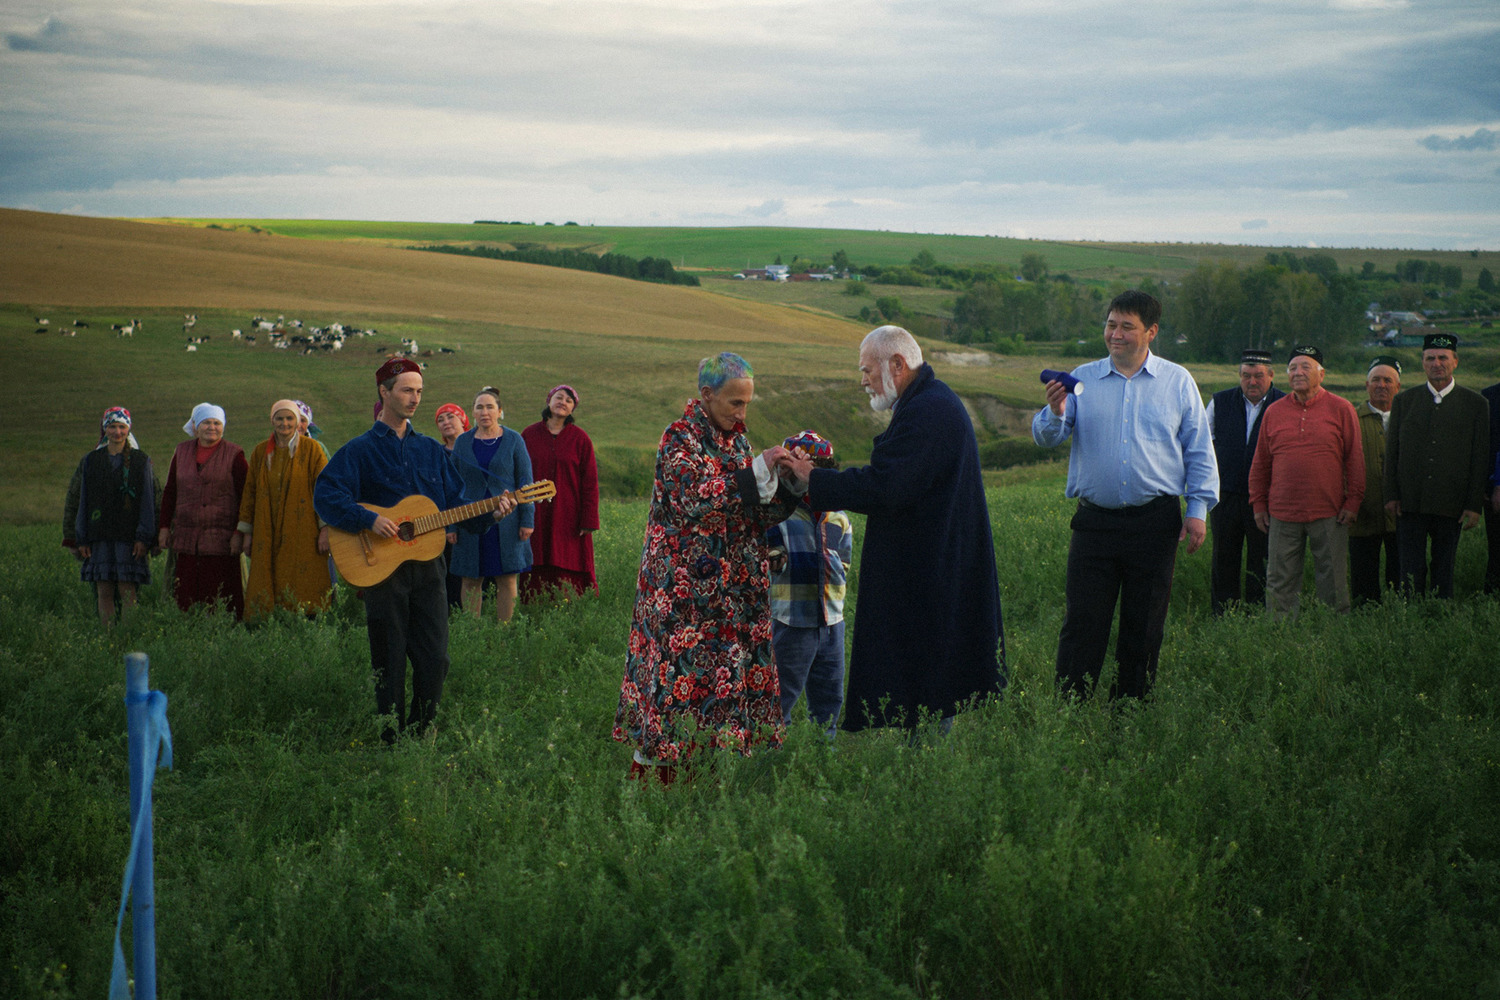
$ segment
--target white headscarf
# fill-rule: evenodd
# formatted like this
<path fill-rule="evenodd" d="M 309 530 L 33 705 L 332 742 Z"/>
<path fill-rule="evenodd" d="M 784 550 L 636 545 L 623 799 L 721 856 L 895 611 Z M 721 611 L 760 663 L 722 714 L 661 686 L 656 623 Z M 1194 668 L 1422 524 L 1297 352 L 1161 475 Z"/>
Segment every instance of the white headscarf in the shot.
<path fill-rule="evenodd" d="M 217 419 L 222 423 L 226 423 L 224 408 L 207 402 L 203 402 L 194 407 L 190 420 L 183 426 L 184 433 L 190 437 L 196 436 L 196 427 L 202 420 L 212 418 Z"/>

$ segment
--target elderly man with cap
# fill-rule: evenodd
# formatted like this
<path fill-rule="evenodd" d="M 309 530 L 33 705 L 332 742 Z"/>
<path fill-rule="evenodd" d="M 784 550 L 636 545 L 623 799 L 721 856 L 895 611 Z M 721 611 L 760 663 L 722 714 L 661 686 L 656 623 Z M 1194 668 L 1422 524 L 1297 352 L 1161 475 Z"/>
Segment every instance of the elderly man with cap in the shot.
<path fill-rule="evenodd" d="M 470 502 L 449 452 L 437 441 L 416 431 L 410 421 L 422 400 L 423 382 L 420 365 L 405 358 L 391 358 L 377 370 L 377 419 L 371 429 L 339 448 L 317 479 L 313 498 L 318 516 L 328 525 L 352 533 L 368 530 L 388 539 L 398 534 L 398 523 L 361 505 L 390 508 L 410 496 L 421 493 L 445 511 Z M 384 727 L 381 738 L 388 744 L 409 728 L 420 734 L 431 729 L 449 666 L 445 557 L 401 562 L 385 580 L 363 591 L 378 715 L 395 715 L 395 724 Z M 412 663 L 412 698 L 408 710 L 406 696 L 406 661 Z M 510 512 L 514 504 L 503 499 L 492 515 L 497 520 Z M 482 527 L 488 520 L 477 518 L 464 529 Z"/>
<path fill-rule="evenodd" d="M 1422 363 L 1427 382 L 1395 396 L 1388 427 L 1384 488 L 1387 509 L 1396 519 L 1398 554 L 1403 590 L 1421 595 L 1432 589 L 1439 598 L 1452 598 L 1455 561 L 1460 532 L 1475 527 L 1485 506 L 1491 476 L 1488 402 L 1480 393 L 1457 385 L 1453 374 L 1458 364 L 1456 336 L 1440 333 L 1424 337 Z M 1429 539 L 1431 544 L 1431 563 L 1427 562 Z"/>
<path fill-rule="evenodd" d="M 1245 552 L 1243 599 L 1247 605 L 1260 606 L 1264 603 L 1267 535 L 1256 525 L 1249 501 L 1249 472 L 1258 441 L 1262 416 L 1267 406 L 1286 394 L 1274 387 L 1271 355 L 1261 350 L 1245 350 L 1239 364 L 1239 386 L 1215 394 L 1206 404 L 1220 481 L 1220 500 L 1210 513 L 1209 522 L 1213 537 L 1211 593 L 1213 615 L 1221 615 L 1230 602 L 1241 599 L 1241 550 Z"/>
<path fill-rule="evenodd" d="M 1250 472 L 1251 503 L 1258 525 L 1268 533 L 1267 607 L 1275 617 L 1295 615 L 1299 606 L 1306 549 L 1311 547 L 1318 600 L 1343 613 L 1351 608 L 1346 574 L 1347 528 L 1357 514 L 1366 485 L 1357 414 L 1352 404 L 1322 388 L 1325 373 L 1322 352 L 1314 346 L 1294 347 L 1286 367 L 1291 393 L 1270 406 L 1263 417 L 1260 442 Z"/>
<path fill-rule="evenodd" d="M 915 734 L 923 713 L 939 718 L 946 731 L 961 705 L 1002 691 L 1005 686 L 1003 625 L 990 521 L 974 431 L 963 402 L 923 360 L 921 348 L 907 329 L 886 325 L 870 331 L 861 343 L 857 369 L 873 410 L 892 413 L 887 429 L 875 437 L 869 465 L 850 469 L 817 468 L 812 458 L 793 454 L 786 460 L 813 511 L 854 511 L 867 515 L 843 730 L 852 731 L 875 726 L 903 726 Z"/>
<path fill-rule="evenodd" d="M 1350 526 L 1348 543 L 1351 597 L 1354 607 L 1380 600 L 1382 590 L 1381 553 L 1385 554 L 1384 588 L 1395 588 L 1399 578 L 1394 516 L 1385 510 L 1383 484 L 1387 425 L 1393 400 L 1400 390 L 1401 362 L 1394 357 L 1383 355 L 1372 358 L 1366 378 L 1367 404 L 1357 409 L 1366 477 L 1366 488 L 1356 520 Z"/>

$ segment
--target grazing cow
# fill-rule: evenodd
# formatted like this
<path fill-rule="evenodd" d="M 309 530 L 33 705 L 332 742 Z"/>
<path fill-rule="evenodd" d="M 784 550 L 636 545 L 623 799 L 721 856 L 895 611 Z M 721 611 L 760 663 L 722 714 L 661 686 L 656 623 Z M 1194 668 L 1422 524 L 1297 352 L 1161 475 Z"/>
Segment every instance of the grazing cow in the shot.
<path fill-rule="evenodd" d="M 231 330 L 231 335 L 233 339 L 242 339 L 242 331 L 237 328 Z"/>
<path fill-rule="evenodd" d="M 36 324 L 44 327 L 49 325 L 51 321 L 47 318 L 39 317 L 34 317 Z"/>
<path fill-rule="evenodd" d="M 186 346 L 186 352 L 195 352 L 199 349 L 196 344 L 191 344 L 191 343 Z"/>
<path fill-rule="evenodd" d="M 85 321 L 81 320 L 75 320 L 72 325 L 76 328 L 81 328 L 85 329 L 89 327 L 89 323 Z"/>

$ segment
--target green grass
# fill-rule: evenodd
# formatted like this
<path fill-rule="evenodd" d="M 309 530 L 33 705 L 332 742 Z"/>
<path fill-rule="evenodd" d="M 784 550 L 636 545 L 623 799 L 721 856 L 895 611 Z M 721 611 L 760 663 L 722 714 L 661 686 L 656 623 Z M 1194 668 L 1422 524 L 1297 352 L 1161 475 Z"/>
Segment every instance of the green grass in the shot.
<path fill-rule="evenodd" d="M 1500 709 L 1493 680 L 1500 605 L 1478 597 L 1447 604 L 1395 602 L 1343 617 L 1310 608 L 1296 624 L 1207 616 L 1208 550 L 1180 558 L 1156 698 L 1120 711 L 1060 703 L 1051 684 L 1070 511 L 1054 468 L 997 473 L 990 496 L 1013 682 L 1006 698 L 961 717 L 950 739 L 915 750 L 894 733 L 843 734 L 832 750 L 804 720 L 777 753 L 723 761 L 709 778 L 665 791 L 624 780 L 628 750 L 610 740 L 646 507 L 608 502 L 598 543 L 601 595 L 522 612 L 509 626 L 454 619 L 451 672 L 435 740 L 378 751 L 360 605 L 346 594 L 321 622 L 282 616 L 253 631 L 171 606 L 153 583 L 136 617 L 109 636 L 97 630 L 87 589 L 47 527 L 0 528 L 0 757 L 13 819 L 0 834 L 0 995 L 22 998 L 102 995 L 127 837 L 122 654 L 136 648 L 151 655 L 152 686 L 168 693 L 177 767 L 156 779 L 158 975 L 161 997 L 289 997 L 1480 997 L 1500 991 Z M 1482 571 L 1482 537 L 1469 533 L 1460 548 L 1459 592 L 1472 592 Z"/>
<path fill-rule="evenodd" d="M 681 268 L 728 272 L 770 264 L 778 255 L 787 263 L 796 255 L 826 264 L 837 250 L 844 250 L 856 265 L 904 265 L 925 249 L 940 262 L 953 265 L 996 264 L 1017 267 L 1023 254 L 1040 253 L 1052 271 L 1096 281 L 1137 280 L 1144 275 L 1177 279 L 1201 261 L 1228 259 L 1243 265 L 1261 262 L 1271 247 L 1176 243 L 1165 244 L 1030 240 L 1005 237 L 780 227 L 627 227 L 576 225 L 504 225 L 383 221 L 272 219 L 180 219 L 159 221 L 271 232 L 300 238 L 369 240 L 390 243 L 441 242 L 530 243 L 633 255 L 666 257 Z M 1383 270 L 1392 270 L 1398 260 L 1417 257 L 1462 266 L 1466 282 L 1474 282 L 1481 267 L 1500 272 L 1500 251 L 1443 251 L 1290 247 L 1298 253 L 1327 253 L 1344 268 L 1358 270 L 1367 259 Z"/>

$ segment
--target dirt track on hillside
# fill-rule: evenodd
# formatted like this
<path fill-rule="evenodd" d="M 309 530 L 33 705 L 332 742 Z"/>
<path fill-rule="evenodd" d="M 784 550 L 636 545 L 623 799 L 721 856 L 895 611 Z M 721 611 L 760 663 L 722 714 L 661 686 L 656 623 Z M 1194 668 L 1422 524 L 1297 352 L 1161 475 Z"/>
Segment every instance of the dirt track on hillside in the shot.
<path fill-rule="evenodd" d="M 339 313 L 386 313 L 471 320 L 539 329 L 621 336 L 720 341 L 724 343 L 769 342 L 855 344 L 862 331 L 837 319 L 715 296 L 697 289 L 658 285 L 554 268 L 358 244 L 0 209 L 0 301 L 45 306 L 261 310 Z"/>

